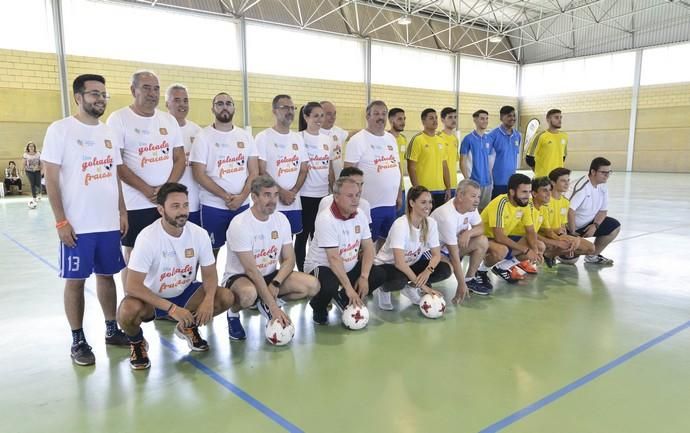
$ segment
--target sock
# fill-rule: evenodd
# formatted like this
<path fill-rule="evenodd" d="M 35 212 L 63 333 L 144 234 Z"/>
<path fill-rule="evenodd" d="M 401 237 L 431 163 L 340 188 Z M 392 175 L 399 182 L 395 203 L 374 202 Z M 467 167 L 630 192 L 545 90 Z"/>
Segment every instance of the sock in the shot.
<path fill-rule="evenodd" d="M 489 268 L 484 264 L 486 263 L 482 262 L 479 267 L 478 270 L 484 272 L 488 272 L 489 270 Z"/>
<path fill-rule="evenodd" d="M 510 268 L 514 265 L 512 259 L 505 259 L 494 265 L 500 269 L 506 270 L 510 270 Z"/>
<path fill-rule="evenodd" d="M 474 279 L 474 277 L 465 277 L 465 282 L 468 282 Z"/>
<path fill-rule="evenodd" d="M 77 345 L 80 342 L 86 342 L 86 339 L 83 330 L 83 328 L 80 328 L 76 330 L 72 330 L 73 345 Z"/>
<path fill-rule="evenodd" d="M 106 327 L 106 334 L 107 336 L 111 336 L 117 333 L 118 329 L 116 320 L 107 320 L 105 321 Z"/>
<path fill-rule="evenodd" d="M 239 312 L 234 312 L 230 309 L 228 309 L 227 312 L 227 317 L 230 318 L 239 318 Z"/>
<path fill-rule="evenodd" d="M 140 327 L 138 333 L 132 336 L 128 335 L 127 336 L 130 343 L 137 343 L 142 341 L 143 339 L 143 331 Z"/>

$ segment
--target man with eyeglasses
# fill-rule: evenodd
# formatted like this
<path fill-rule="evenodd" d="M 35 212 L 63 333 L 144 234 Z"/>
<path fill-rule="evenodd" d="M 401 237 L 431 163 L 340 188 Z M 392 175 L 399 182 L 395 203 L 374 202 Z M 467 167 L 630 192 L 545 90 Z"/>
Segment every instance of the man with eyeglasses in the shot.
<path fill-rule="evenodd" d="M 295 105 L 289 95 L 279 94 L 274 97 L 272 103 L 272 110 L 275 120 L 274 125 L 257 134 L 255 141 L 259 156 L 259 175 L 269 174 L 278 184 L 279 196 L 277 210 L 284 214 L 290 223 L 291 231 L 293 235 L 302 231 L 301 203 L 299 192 L 306 180 L 309 158 L 302 137 L 295 132 L 289 130 L 295 116 Z"/>
<path fill-rule="evenodd" d="M 235 110 L 234 100 L 228 93 L 220 92 L 212 100 L 211 110 L 215 118 L 212 124 L 204 128 L 199 135 L 191 156 L 194 177 L 201 187 L 200 197 L 201 205 L 201 226 L 209 232 L 215 257 L 219 250 L 226 242 L 226 233 L 233 218 L 248 208 L 251 180 L 258 175 L 258 154 L 252 136 L 243 129 L 233 125 Z"/>
<path fill-rule="evenodd" d="M 594 244 L 595 248 L 593 254 L 585 256 L 585 263 L 604 265 L 613 265 L 613 260 L 600 255 L 606 247 L 617 237 L 620 231 L 620 221 L 607 216 L 608 204 L 608 191 L 606 183 L 612 171 L 610 161 L 602 157 L 592 159 L 588 175 L 581 177 L 575 184 L 570 200 L 570 207 L 568 211 L 568 230 L 571 235 L 587 238 L 595 237 Z"/>
<path fill-rule="evenodd" d="M 60 244 L 60 277 L 65 280 L 64 295 L 65 312 L 72 331 L 71 358 L 75 364 L 83 366 L 95 364 L 95 357 L 86 339 L 83 328 L 85 279 L 96 273 L 96 288 L 99 301 L 105 317 L 106 328 L 105 343 L 112 345 L 127 345 L 127 338 L 117 326 L 116 317 L 117 295 L 113 276 L 125 267 L 120 247 L 120 238 L 128 229 L 127 213 L 117 172 L 122 161 L 115 143 L 116 137 L 111 128 L 99 121 L 106 108 L 108 97 L 105 86 L 105 78 L 99 75 L 88 74 L 78 76 L 73 83 L 74 98 L 78 108 L 77 114 L 55 122 L 47 129 L 41 159 L 45 166 L 47 191 L 55 218 Z"/>
<path fill-rule="evenodd" d="M 166 107 L 168 111 L 177 121 L 180 127 L 183 139 L 185 156 L 185 170 L 179 182 L 187 187 L 189 206 L 189 212 L 188 221 L 201 226 L 200 212 L 199 191 L 199 186 L 193 177 L 190 157 L 192 149 L 199 134 L 202 129 L 194 122 L 187 119 L 189 108 L 189 98 L 187 89 L 183 84 L 176 83 L 169 86 L 166 92 Z"/>
<path fill-rule="evenodd" d="M 168 182 L 177 182 L 183 175 L 185 168 L 184 144 L 180 128 L 176 119 L 170 114 L 157 109 L 160 97 L 160 87 L 158 77 L 151 71 L 141 70 L 133 73 L 130 88 L 134 100 L 132 104 L 113 112 L 108 119 L 107 123 L 115 133 L 115 146 L 120 149 L 123 162 L 118 168 L 118 173 L 123 183 L 122 187 L 129 221 L 129 230 L 122 240 L 126 264 L 136 239 L 140 231 L 160 218 L 156 205 L 156 198 L 159 187 Z M 120 273 L 124 283 L 126 280 L 127 267 Z"/>

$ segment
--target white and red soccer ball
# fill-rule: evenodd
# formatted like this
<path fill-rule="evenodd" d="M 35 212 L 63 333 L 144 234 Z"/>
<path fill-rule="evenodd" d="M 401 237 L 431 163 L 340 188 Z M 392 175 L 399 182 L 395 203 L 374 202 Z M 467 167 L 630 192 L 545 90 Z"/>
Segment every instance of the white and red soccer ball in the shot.
<path fill-rule="evenodd" d="M 440 317 L 444 314 L 446 307 L 446 303 L 443 297 L 435 295 L 429 294 L 425 294 L 421 299 L 419 305 L 420 310 L 425 317 L 435 319 Z"/>
<path fill-rule="evenodd" d="M 369 312 L 367 306 L 357 307 L 353 306 L 355 305 L 349 305 L 343 310 L 342 317 L 342 322 L 344 326 L 351 330 L 359 330 L 363 328 L 368 324 L 369 318 Z"/>
<path fill-rule="evenodd" d="M 266 326 L 265 331 L 265 336 L 267 340 L 270 344 L 278 346 L 282 346 L 288 344 L 292 339 L 294 337 L 295 331 L 293 324 L 289 324 L 283 328 L 282 324 L 276 320 L 274 321 L 269 321 Z"/>

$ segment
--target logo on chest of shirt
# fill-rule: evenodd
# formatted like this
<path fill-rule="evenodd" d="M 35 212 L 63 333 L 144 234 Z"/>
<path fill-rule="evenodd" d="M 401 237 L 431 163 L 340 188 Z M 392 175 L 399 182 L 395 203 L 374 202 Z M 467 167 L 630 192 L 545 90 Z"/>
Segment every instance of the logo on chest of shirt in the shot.
<path fill-rule="evenodd" d="M 218 175 L 221 178 L 231 174 L 243 171 L 246 163 L 246 159 L 243 153 L 239 153 L 238 155 L 234 156 L 228 155 L 221 159 L 217 161 Z"/>
<path fill-rule="evenodd" d="M 297 171 L 300 163 L 298 155 L 293 155 L 289 157 L 285 156 L 277 160 L 276 159 L 277 175 L 279 177 Z"/>
<path fill-rule="evenodd" d="M 357 234 L 359 234 L 361 230 L 360 225 L 356 225 L 354 229 L 354 232 Z"/>
<path fill-rule="evenodd" d="M 339 249 L 339 253 L 343 260 L 347 262 L 354 260 L 357 260 L 360 243 L 360 239 L 357 239 L 356 241 L 348 244 L 344 247 Z"/>
<path fill-rule="evenodd" d="M 517 219 L 522 218 L 523 214 L 523 212 L 521 211 L 517 211 L 515 215 Z"/>
<path fill-rule="evenodd" d="M 566 144 L 566 140 L 565 139 L 561 139 L 561 144 L 565 145 Z"/>
<path fill-rule="evenodd" d="M 196 137 L 192 136 L 190 138 L 190 143 L 193 144 L 195 140 Z"/>
<path fill-rule="evenodd" d="M 112 149 L 112 144 L 111 140 L 109 140 L 105 139 L 104 142 L 105 147 L 108 149 Z"/>
<path fill-rule="evenodd" d="M 167 135 L 168 133 L 166 128 L 159 128 L 159 131 L 160 135 Z"/>
<path fill-rule="evenodd" d="M 261 270 L 272 265 L 277 261 L 278 253 L 278 249 L 274 244 L 270 248 L 266 249 L 262 248 L 262 249 L 255 252 L 255 259 L 258 269 Z"/>
<path fill-rule="evenodd" d="M 299 148 L 297 143 L 293 143 L 292 145 L 292 149 L 296 151 L 299 149 Z"/>
<path fill-rule="evenodd" d="M 388 145 L 387 148 L 389 151 L 393 151 L 394 150 L 392 146 L 390 145 Z"/>
<path fill-rule="evenodd" d="M 327 144 L 323 144 L 322 146 L 323 150 L 328 151 L 329 149 Z"/>
<path fill-rule="evenodd" d="M 469 221 L 468 217 L 465 217 L 463 221 L 463 224 L 466 225 L 470 222 Z"/>
<path fill-rule="evenodd" d="M 193 269 L 192 265 L 188 264 L 183 267 L 172 266 L 169 270 L 162 272 L 159 276 L 159 281 L 160 283 L 159 294 L 167 290 L 182 286 L 186 287 L 191 280 L 193 273 Z"/>
<path fill-rule="evenodd" d="M 237 148 L 244 149 L 245 147 L 245 143 L 241 141 L 238 141 L 237 144 Z"/>
<path fill-rule="evenodd" d="M 91 140 L 85 140 L 77 139 L 77 144 L 82 147 L 91 147 L 95 145 L 95 141 Z"/>
<path fill-rule="evenodd" d="M 514 143 L 515 146 L 518 147 L 519 147 L 519 140 L 515 140 Z M 488 147 L 488 142 L 487 144 L 487 149 Z"/>
<path fill-rule="evenodd" d="M 113 176 L 112 167 L 113 169 L 113 159 L 111 155 L 108 155 L 104 158 L 91 157 L 83 154 L 81 167 L 84 174 L 84 185 L 87 186 L 93 181 L 107 179 Z"/>
<path fill-rule="evenodd" d="M 142 145 L 138 148 L 137 152 L 141 159 L 141 166 L 142 168 L 147 165 L 167 160 L 170 158 L 169 152 L 170 152 L 169 144 L 165 139 L 162 143 L 155 145 L 151 143 Z"/>
<path fill-rule="evenodd" d="M 275 240 L 278 239 L 279 236 L 278 231 L 275 230 L 271 232 L 271 239 Z"/>
<path fill-rule="evenodd" d="M 190 258 L 194 257 L 194 249 L 192 248 L 189 248 L 185 249 L 185 256 L 186 258 Z"/>
<path fill-rule="evenodd" d="M 395 155 L 391 155 L 385 156 L 386 155 L 381 155 L 374 158 L 374 164 L 376 168 L 377 173 L 387 169 L 392 169 L 390 168 L 398 169 L 398 164 L 395 159 Z"/>

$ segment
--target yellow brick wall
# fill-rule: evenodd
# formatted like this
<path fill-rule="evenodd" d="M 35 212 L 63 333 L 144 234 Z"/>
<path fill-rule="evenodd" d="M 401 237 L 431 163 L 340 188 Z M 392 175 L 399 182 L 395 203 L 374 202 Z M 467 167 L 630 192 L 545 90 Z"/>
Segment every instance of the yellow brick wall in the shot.
<path fill-rule="evenodd" d="M 625 170 L 626 163 L 632 88 L 623 88 L 600 91 L 578 92 L 531 97 L 525 97 L 521 99 L 520 129 L 523 133 L 527 122 L 532 118 L 540 119 L 542 129 L 546 128 L 545 113 L 552 108 L 557 108 L 563 111 L 562 130 L 569 134 L 568 156 L 565 163 L 568 168 L 579 170 L 587 170 L 592 159 L 597 156 L 603 156 L 611 160 L 615 170 Z"/>

